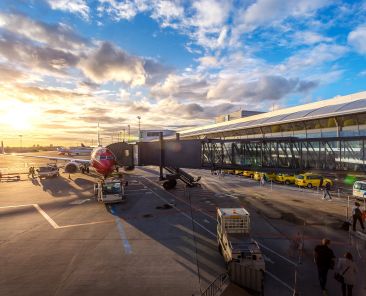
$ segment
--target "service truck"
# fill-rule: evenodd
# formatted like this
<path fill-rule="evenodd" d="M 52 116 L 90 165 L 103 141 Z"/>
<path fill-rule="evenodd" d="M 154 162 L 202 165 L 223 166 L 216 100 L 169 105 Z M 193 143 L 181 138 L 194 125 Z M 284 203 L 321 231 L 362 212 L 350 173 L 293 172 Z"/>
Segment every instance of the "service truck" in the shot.
<path fill-rule="evenodd" d="M 39 167 L 36 171 L 40 179 L 45 178 L 47 178 L 56 177 L 60 175 L 59 172 L 59 168 L 54 164 L 48 164 L 47 166 L 43 166 Z"/>
<path fill-rule="evenodd" d="M 98 201 L 105 203 L 117 203 L 126 201 L 126 197 L 124 188 L 125 184 L 124 184 L 122 179 L 121 178 L 117 178 L 111 177 L 113 178 L 109 178 L 101 180 L 96 184 L 94 184 L 94 194 Z"/>
<path fill-rule="evenodd" d="M 228 265 L 232 262 L 238 263 L 243 266 L 257 270 L 265 271 L 265 262 L 258 243 L 250 237 L 250 216 L 248 211 L 243 208 L 217 208 L 217 233 L 218 247 L 220 252 L 223 256 L 225 261 Z"/>

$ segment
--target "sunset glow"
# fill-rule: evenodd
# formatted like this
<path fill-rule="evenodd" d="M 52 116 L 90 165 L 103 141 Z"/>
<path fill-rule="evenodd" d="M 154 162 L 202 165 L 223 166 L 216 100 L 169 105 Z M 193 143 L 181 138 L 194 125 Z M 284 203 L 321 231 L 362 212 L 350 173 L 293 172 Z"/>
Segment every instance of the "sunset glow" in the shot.
<path fill-rule="evenodd" d="M 88 1 L 65 1 L 46 0 L 42 1 L 0 1 L 0 138 L 7 145 L 19 145 L 19 133 L 23 134 L 24 145 L 44 144 L 65 145 L 80 144 L 82 138 L 90 144 L 96 140 L 96 126 L 99 121 L 104 142 L 116 140 L 129 125 L 132 136 L 137 136 L 138 126 L 137 116 L 141 117 L 141 129 L 178 129 L 213 123 L 215 116 L 241 110 L 267 111 L 365 90 L 366 80 L 366 31 L 365 27 L 366 5 L 364 1 L 342 2 L 297 0 L 290 3 L 276 0 L 236 1 L 208 0 L 190 1 L 156 1 L 144 0 L 123 2 L 106 0 Z"/>

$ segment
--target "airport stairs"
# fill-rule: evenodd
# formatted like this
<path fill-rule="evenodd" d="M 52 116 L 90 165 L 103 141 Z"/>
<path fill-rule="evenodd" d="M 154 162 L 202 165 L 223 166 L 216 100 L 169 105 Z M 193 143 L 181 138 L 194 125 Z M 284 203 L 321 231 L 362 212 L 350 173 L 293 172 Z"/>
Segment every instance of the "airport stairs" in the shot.
<path fill-rule="evenodd" d="M 187 186 L 192 187 L 198 186 L 199 184 L 198 182 L 200 181 L 201 177 L 196 178 L 196 179 L 191 175 L 183 170 L 179 168 L 167 167 L 165 167 L 163 168 L 171 174 L 166 176 L 166 178 L 169 180 L 174 180 L 179 179 L 187 185 Z"/>

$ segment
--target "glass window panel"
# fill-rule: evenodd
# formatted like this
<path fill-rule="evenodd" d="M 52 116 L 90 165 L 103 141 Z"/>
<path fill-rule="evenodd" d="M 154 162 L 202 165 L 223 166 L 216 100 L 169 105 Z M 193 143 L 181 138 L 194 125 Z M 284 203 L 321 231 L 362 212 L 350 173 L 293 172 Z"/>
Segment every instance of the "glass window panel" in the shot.
<path fill-rule="evenodd" d="M 303 130 L 305 129 L 305 125 L 304 122 L 300 121 L 302 122 L 297 122 L 291 123 L 293 128 L 293 130 Z"/>
<path fill-rule="evenodd" d="M 305 123 L 307 130 L 315 129 L 319 129 L 321 127 L 319 121 L 317 120 L 309 120 L 311 121 L 306 121 Z"/>
<path fill-rule="evenodd" d="M 274 133 L 279 133 L 281 131 L 280 126 L 281 125 L 274 125 L 270 127 L 273 134 Z"/>
<path fill-rule="evenodd" d="M 355 116 L 353 115 L 349 115 L 345 116 L 342 116 L 338 117 L 338 122 L 339 120 L 340 125 L 345 127 L 350 126 L 357 125 L 357 121 Z"/>
<path fill-rule="evenodd" d="M 358 113 L 357 118 L 359 125 L 366 125 L 366 113 L 361 113 L 363 114 L 359 114 Z"/>
<path fill-rule="evenodd" d="M 282 132 L 293 131 L 292 126 L 292 124 L 282 124 L 280 127 Z"/>
<path fill-rule="evenodd" d="M 326 118 L 324 119 L 319 119 L 319 123 L 321 128 L 329 128 L 338 126 L 336 124 L 335 118 Z"/>

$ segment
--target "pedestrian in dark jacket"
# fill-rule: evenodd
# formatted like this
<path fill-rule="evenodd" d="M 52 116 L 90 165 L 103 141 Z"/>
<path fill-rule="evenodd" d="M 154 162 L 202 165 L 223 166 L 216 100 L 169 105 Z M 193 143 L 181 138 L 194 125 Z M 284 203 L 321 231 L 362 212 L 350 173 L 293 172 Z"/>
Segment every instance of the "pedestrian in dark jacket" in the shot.
<path fill-rule="evenodd" d="M 360 205 L 358 202 L 355 202 L 355 206 L 352 211 L 353 223 L 353 231 L 356 231 L 356 225 L 358 220 L 360 224 L 363 231 L 365 230 L 365 229 L 362 218 L 362 212 L 360 208 L 359 209 Z"/>
<path fill-rule="evenodd" d="M 330 241 L 329 239 L 323 239 L 321 245 L 317 245 L 314 250 L 314 262 L 316 263 L 318 271 L 318 276 L 323 295 L 327 295 L 326 286 L 327 279 L 327 275 L 329 270 L 334 268 L 335 261 L 335 256 L 333 252 L 329 247 Z"/>
<path fill-rule="evenodd" d="M 328 199 L 331 200 L 332 200 L 332 198 L 329 191 L 330 191 L 330 187 L 331 187 L 329 182 L 328 181 L 325 185 L 323 199 L 326 199 L 326 196 L 328 196 Z"/>

